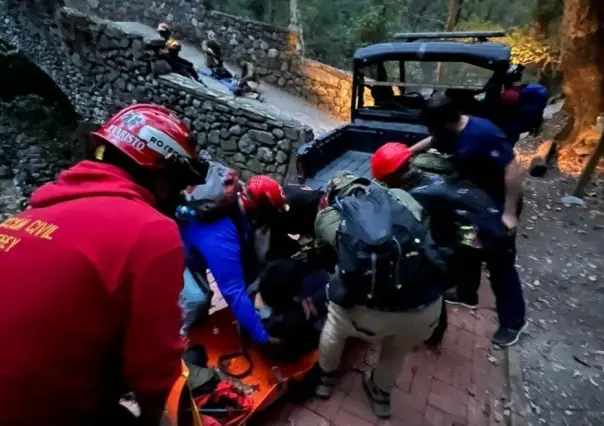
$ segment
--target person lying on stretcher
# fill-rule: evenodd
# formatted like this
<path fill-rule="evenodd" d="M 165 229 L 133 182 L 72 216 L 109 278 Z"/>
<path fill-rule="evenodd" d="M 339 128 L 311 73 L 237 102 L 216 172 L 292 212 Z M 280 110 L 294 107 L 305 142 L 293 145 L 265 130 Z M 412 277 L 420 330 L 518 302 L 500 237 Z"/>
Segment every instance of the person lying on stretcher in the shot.
<path fill-rule="evenodd" d="M 320 335 L 327 313 L 326 287 L 329 277 L 326 272 L 313 266 L 313 260 L 305 253 L 300 252 L 292 257 L 271 262 L 266 267 L 260 274 L 258 278 L 248 289 L 248 293 L 266 330 L 270 335 L 282 340 L 284 344 L 265 354 L 281 361 L 294 362 L 304 355 L 317 349 Z"/>

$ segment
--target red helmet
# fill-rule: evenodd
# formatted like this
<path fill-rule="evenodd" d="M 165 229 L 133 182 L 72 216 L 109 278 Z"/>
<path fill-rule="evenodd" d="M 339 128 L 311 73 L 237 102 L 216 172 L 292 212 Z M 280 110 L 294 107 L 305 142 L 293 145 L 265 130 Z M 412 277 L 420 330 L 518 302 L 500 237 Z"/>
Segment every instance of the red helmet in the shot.
<path fill-rule="evenodd" d="M 188 159 L 196 159 L 195 143 L 187 126 L 170 110 L 162 106 L 151 104 L 137 104 L 123 109 L 105 122 L 97 131 L 90 134 L 92 142 L 96 145 L 110 143 L 132 159 L 138 165 L 145 168 L 160 168 L 164 166 L 166 157 L 171 156 L 182 157 Z"/>
<path fill-rule="evenodd" d="M 277 211 L 286 211 L 289 209 L 283 188 L 278 182 L 269 176 L 260 175 L 253 177 L 247 182 L 241 195 L 241 199 L 246 211 L 251 212 L 270 209 Z"/>
<path fill-rule="evenodd" d="M 515 88 L 511 88 L 506 90 L 501 94 L 501 102 L 505 105 L 514 105 L 519 100 L 520 96 L 519 90 Z"/>
<path fill-rule="evenodd" d="M 396 142 L 388 142 L 377 150 L 373 155 L 371 159 L 371 169 L 373 178 L 381 181 L 386 177 L 394 173 L 398 170 L 410 160 L 413 154 L 407 145 Z"/>

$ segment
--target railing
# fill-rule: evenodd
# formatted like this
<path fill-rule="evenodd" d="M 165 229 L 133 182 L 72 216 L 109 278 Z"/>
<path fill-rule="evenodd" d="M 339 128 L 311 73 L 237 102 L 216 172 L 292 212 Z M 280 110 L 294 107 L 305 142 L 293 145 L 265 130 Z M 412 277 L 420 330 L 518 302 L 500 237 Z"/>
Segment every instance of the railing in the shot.
<path fill-rule="evenodd" d="M 411 42 L 419 40 L 457 39 L 474 39 L 480 42 L 485 42 L 492 38 L 499 38 L 507 36 L 505 31 L 485 31 L 481 32 L 467 31 L 465 32 L 429 32 L 407 33 L 398 33 L 394 35 L 394 39 L 404 41 Z"/>

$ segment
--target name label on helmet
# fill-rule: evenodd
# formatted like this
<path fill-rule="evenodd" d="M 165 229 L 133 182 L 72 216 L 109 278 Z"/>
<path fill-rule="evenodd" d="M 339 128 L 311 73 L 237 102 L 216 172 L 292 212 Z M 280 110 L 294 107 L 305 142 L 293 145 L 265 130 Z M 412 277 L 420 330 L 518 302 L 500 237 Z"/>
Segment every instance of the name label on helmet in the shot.
<path fill-rule="evenodd" d="M 139 137 L 147 142 L 147 147 L 163 156 L 170 154 L 180 155 L 190 159 L 190 154 L 176 141 L 171 137 L 165 133 L 155 128 L 148 126 L 144 126 L 139 133 Z"/>
<path fill-rule="evenodd" d="M 129 132 L 119 127 L 114 125 L 110 125 L 108 129 L 108 133 L 109 133 L 121 141 L 135 148 L 136 150 L 141 151 L 145 148 L 146 145 L 145 142 Z"/>

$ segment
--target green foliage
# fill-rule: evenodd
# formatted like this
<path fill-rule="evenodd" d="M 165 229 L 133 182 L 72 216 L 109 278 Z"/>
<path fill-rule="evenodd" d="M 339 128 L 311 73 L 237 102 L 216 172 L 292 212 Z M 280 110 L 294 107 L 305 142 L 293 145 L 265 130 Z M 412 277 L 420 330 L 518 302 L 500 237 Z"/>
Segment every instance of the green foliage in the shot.
<path fill-rule="evenodd" d="M 307 56 L 341 68 L 350 68 L 350 59 L 356 48 L 365 44 L 390 41 L 393 35 L 398 32 L 429 31 L 442 31 L 447 17 L 448 0 L 298 0 L 299 9 Z M 457 30 L 509 30 L 509 36 L 500 41 L 511 44 L 514 59 L 525 64 L 537 64 L 540 68 L 557 63 L 556 41 L 539 36 L 537 28 L 543 28 L 543 23 L 547 21 L 549 31 L 556 28 L 561 12 L 562 0 L 463 0 Z M 266 21 L 279 26 L 287 26 L 290 17 L 289 0 L 212 0 L 216 8 L 226 12 Z"/>

